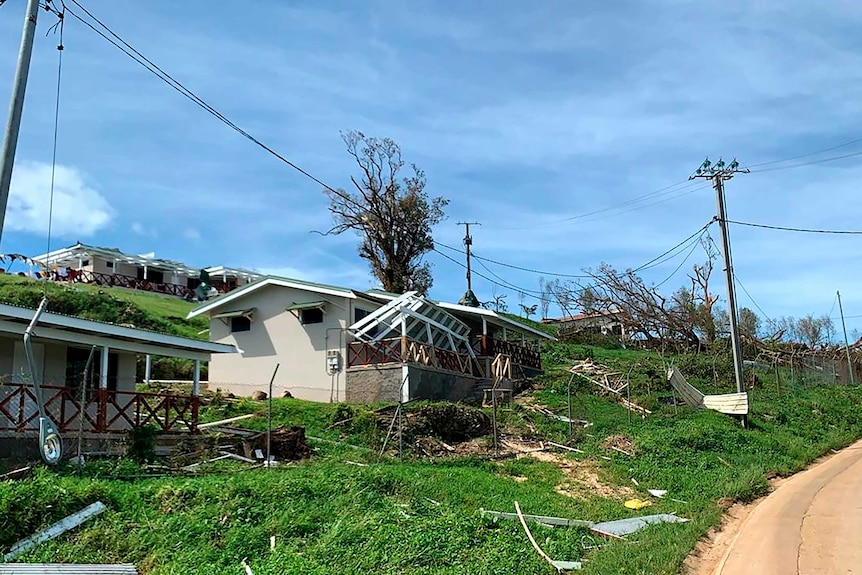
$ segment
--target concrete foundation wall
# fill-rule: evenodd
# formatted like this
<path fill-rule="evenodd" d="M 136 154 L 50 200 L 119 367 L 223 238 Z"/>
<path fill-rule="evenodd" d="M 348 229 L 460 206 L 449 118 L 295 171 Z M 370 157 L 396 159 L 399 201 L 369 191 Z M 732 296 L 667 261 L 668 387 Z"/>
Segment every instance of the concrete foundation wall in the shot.
<path fill-rule="evenodd" d="M 422 366 L 410 365 L 408 378 L 409 400 L 419 399 L 459 401 L 472 396 L 481 397 L 482 379 L 456 373 L 436 370 Z M 346 400 L 351 403 L 398 402 L 402 380 L 402 364 L 383 366 L 366 366 L 349 368 L 346 373 Z M 489 382 L 485 387 L 492 387 Z"/>
<path fill-rule="evenodd" d="M 353 403 L 397 402 L 402 382 L 402 370 L 401 363 L 387 366 L 365 366 L 349 368 L 346 372 L 346 402 Z"/>

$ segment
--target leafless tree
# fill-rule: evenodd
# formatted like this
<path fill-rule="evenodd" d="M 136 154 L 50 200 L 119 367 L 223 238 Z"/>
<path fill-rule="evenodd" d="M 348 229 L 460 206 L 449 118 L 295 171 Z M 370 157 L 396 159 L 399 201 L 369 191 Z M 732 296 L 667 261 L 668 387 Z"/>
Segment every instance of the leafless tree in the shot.
<path fill-rule="evenodd" d="M 413 290 L 425 294 L 433 282 L 429 263 L 422 261 L 425 254 L 435 248 L 430 228 L 444 219 L 444 208 L 449 202 L 440 196 L 429 200 L 425 190 L 426 182 L 425 174 L 416 165 L 411 165 L 411 174 L 402 178 L 400 172 L 405 166 L 399 146 L 389 138 L 366 137 L 362 132 L 350 131 L 341 134 L 348 152 L 353 158 L 361 171 L 359 178 L 350 176 L 354 191 L 325 189 L 324 193 L 328 196 L 335 225 L 326 234 L 339 234 L 351 229 L 362 237 L 358 255 L 368 261 L 372 271 L 385 290 L 397 293 Z"/>
<path fill-rule="evenodd" d="M 761 319 L 754 311 L 746 307 L 742 307 L 739 312 L 739 320 L 738 322 L 740 335 L 752 338 L 756 338 L 760 330 Z"/>
<path fill-rule="evenodd" d="M 553 295 L 553 283 L 547 280 L 541 275 L 539 279 L 540 295 L 541 316 L 542 320 L 548 318 L 549 309 Z"/>
<path fill-rule="evenodd" d="M 827 335 L 833 328 L 832 320 L 827 316 L 816 317 L 812 313 L 796 321 L 796 328 L 797 334 L 801 341 L 812 348 L 827 342 Z"/>

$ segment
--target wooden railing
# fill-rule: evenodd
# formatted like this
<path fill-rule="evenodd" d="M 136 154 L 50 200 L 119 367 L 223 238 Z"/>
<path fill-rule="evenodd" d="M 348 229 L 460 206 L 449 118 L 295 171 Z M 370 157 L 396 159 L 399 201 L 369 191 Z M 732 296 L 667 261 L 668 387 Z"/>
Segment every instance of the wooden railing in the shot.
<path fill-rule="evenodd" d="M 139 279 L 135 277 L 121 274 L 113 274 L 81 270 L 70 270 L 69 275 L 65 278 L 67 281 L 96 284 L 101 286 L 118 287 L 165 294 L 185 298 L 194 297 L 194 291 L 185 286 Z"/>
<path fill-rule="evenodd" d="M 499 353 L 510 357 L 513 364 L 538 370 L 542 370 L 541 355 L 538 351 L 527 348 L 509 341 L 501 340 L 485 335 L 477 336 L 474 342 L 474 349 L 477 355 L 485 357 L 496 357 Z"/>
<path fill-rule="evenodd" d="M 152 424 L 162 433 L 174 433 L 197 430 L 199 398 L 195 396 L 180 396 L 176 395 L 100 389 L 91 391 L 83 408 L 79 389 L 50 386 L 42 386 L 46 414 L 58 425 L 61 433 L 77 431 L 83 426 L 83 431 L 102 433 L 128 430 Z M 0 431 L 37 431 L 39 414 L 36 396 L 32 386 L 23 384 L 1 384 L 0 389 Z"/>
<path fill-rule="evenodd" d="M 474 374 L 474 365 L 469 353 L 441 349 L 412 339 L 390 338 L 371 343 L 363 342 L 351 342 L 348 346 L 348 367 L 404 362 L 420 364 L 439 369 L 472 375 Z"/>

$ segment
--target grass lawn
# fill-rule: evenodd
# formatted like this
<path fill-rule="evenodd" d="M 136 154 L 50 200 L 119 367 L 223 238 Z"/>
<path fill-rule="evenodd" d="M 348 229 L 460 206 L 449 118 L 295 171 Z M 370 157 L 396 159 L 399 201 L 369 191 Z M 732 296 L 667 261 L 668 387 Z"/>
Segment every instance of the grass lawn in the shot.
<path fill-rule="evenodd" d="M 140 328 L 197 339 L 208 339 L 208 320 L 199 317 L 186 321 L 186 315 L 198 304 L 185 301 L 177 297 L 117 288 L 113 288 L 81 283 L 65 284 L 39 281 L 11 274 L 0 274 L 0 301 L 16 305 L 36 308 L 46 288 L 49 299 L 48 310 L 95 320 L 135 325 Z"/>
<path fill-rule="evenodd" d="M 408 449 L 405 460 L 376 454 L 384 434 L 373 423 L 370 408 L 311 403 L 293 399 L 273 400 L 275 425 L 303 425 L 309 436 L 358 445 L 366 450 L 310 439 L 314 451 L 310 460 L 269 469 L 250 469 L 242 463 L 217 462 L 198 475 L 130 479 L 146 471 L 126 460 L 90 462 L 81 478 L 71 468 L 41 469 L 28 481 L 0 483 L 0 548 L 5 549 L 18 539 L 98 499 L 110 507 L 103 516 L 54 541 L 43 543 L 21 559 L 28 561 L 133 562 L 146 574 L 240 573 L 244 557 L 257 575 L 283 573 L 554 573 L 535 552 L 517 522 L 492 520 L 478 513 L 480 508 L 514 512 L 514 500 L 528 513 L 600 521 L 653 513 L 676 512 L 691 522 L 650 527 L 621 541 L 607 541 L 582 528 L 530 527 L 540 545 L 554 559 L 584 561 L 584 574 L 674 574 L 698 539 L 721 518 L 720 500 L 748 501 L 766 492 L 768 475 L 792 473 L 830 449 L 843 447 L 862 435 L 862 387 L 807 387 L 782 384 L 781 392 L 767 374 L 752 394 L 751 430 L 743 430 L 735 420 L 720 414 L 659 403 L 657 397 L 668 394 L 661 382 L 661 363 L 654 354 L 558 345 L 546 356 L 553 361 L 541 386 L 520 402 L 501 408 L 500 420 L 510 436 L 531 435 L 562 443 L 568 439 L 568 425 L 527 408 L 525 403 L 537 403 L 563 415 L 566 411 L 569 374 L 562 368 L 584 355 L 627 370 L 633 384 L 632 396 L 655 411 L 644 420 L 594 392 L 585 381 L 573 382 L 573 414 L 594 424 L 576 431 L 573 443 L 585 454 L 559 453 L 555 459 L 467 457 L 418 458 Z M 216 400 L 202 411 L 202 419 L 210 421 L 245 413 L 265 414 L 266 402 Z M 603 447 L 607 436 L 626 436 L 633 457 Z M 633 496 L 653 501 L 642 512 L 625 509 L 623 502 Z M 667 489 L 668 496 L 685 503 L 649 497 L 645 488 Z M 265 416 L 232 424 L 264 430 Z M 349 424 L 331 428 L 332 423 L 348 414 L 354 417 Z M 681 359 L 698 381 L 697 363 Z M 276 536 L 275 551 L 269 551 L 269 536 Z"/>

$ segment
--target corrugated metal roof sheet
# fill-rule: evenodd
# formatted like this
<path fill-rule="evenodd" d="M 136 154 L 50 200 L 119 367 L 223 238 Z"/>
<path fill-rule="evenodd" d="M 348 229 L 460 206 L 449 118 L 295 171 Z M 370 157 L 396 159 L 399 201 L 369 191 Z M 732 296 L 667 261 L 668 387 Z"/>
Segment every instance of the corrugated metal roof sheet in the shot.
<path fill-rule="evenodd" d="M 110 564 L 106 565 L 92 564 L 32 564 L 16 563 L 14 564 L 0 564 L 0 575 L 126 575 L 139 575 L 133 564 Z"/>

